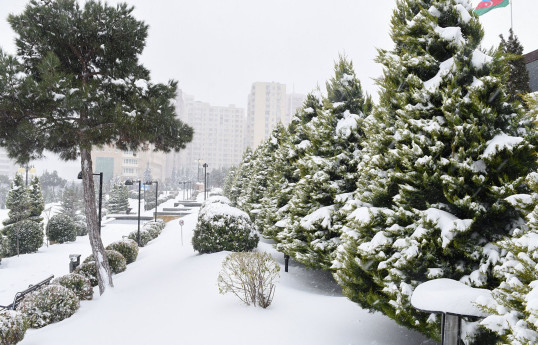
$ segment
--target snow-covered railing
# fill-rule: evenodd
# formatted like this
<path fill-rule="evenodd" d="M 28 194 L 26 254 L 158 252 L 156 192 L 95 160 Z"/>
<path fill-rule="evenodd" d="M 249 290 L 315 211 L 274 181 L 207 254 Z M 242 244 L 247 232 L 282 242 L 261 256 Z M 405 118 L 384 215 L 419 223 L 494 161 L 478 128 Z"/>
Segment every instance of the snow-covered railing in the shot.
<path fill-rule="evenodd" d="M 417 309 L 424 312 L 442 314 L 441 335 L 442 345 L 458 345 L 461 337 L 461 317 L 474 317 L 482 318 L 488 316 L 485 312 L 477 308 L 476 304 L 491 299 L 491 291 L 486 289 L 473 288 L 455 280 L 443 278 L 429 281 L 421 284 L 415 289 L 411 298 L 411 304 Z"/>

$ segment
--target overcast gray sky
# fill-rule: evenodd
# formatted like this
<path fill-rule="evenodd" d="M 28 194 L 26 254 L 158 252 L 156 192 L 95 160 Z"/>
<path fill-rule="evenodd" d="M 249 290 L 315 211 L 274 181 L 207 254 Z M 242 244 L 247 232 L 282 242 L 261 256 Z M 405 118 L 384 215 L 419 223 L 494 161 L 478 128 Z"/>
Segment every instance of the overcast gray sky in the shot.
<path fill-rule="evenodd" d="M 245 108 L 251 84 L 256 81 L 273 81 L 287 84 L 289 90 L 307 94 L 318 85 L 322 86 L 332 76 L 333 64 L 340 54 L 345 54 L 353 61 L 357 74 L 366 90 L 376 98 L 377 88 L 373 80 L 381 75 L 381 67 L 373 61 L 377 54 L 376 48 L 390 49 L 392 45 L 389 35 L 389 24 L 395 0 L 196 0 L 126 0 L 135 7 L 134 16 L 150 25 L 147 46 L 142 56 L 142 62 L 152 73 L 153 80 L 163 82 L 175 78 L 184 92 L 194 95 L 196 99 L 218 105 L 232 104 Z M 527 52 L 538 49 L 537 21 L 538 15 L 538 0 L 513 0 L 514 30 Z M 485 31 L 484 48 L 499 44 L 499 33 L 507 37 L 510 24 L 510 7 L 493 10 L 480 18 Z M 10 53 L 15 53 L 14 34 L 6 20 L 9 13 L 17 14 L 23 11 L 27 1 L 21 0 L 0 0 L 0 47 Z M 121 1 L 109 0 L 108 4 Z M 474 6 L 480 1 L 473 0 Z"/>

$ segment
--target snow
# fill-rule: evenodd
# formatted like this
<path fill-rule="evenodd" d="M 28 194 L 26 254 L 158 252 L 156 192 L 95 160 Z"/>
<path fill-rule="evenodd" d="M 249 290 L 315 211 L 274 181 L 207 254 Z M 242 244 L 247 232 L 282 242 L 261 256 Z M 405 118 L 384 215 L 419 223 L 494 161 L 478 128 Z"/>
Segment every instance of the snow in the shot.
<path fill-rule="evenodd" d="M 442 78 L 452 71 L 455 66 L 454 59 L 455 58 L 449 58 L 440 64 L 439 70 L 437 74 L 432 78 L 431 79 L 424 82 L 424 86 L 427 90 L 432 91 L 433 91 L 439 87 L 442 81 Z"/>
<path fill-rule="evenodd" d="M 81 308 L 69 319 L 38 329 L 29 329 L 20 345 L 95 344 L 195 344 L 199 345 L 210 344 L 302 344 L 411 345 L 425 343 L 427 338 L 402 326 L 385 316 L 362 309 L 336 291 L 330 277 L 324 272 L 308 270 L 290 261 L 290 273 L 281 271 L 272 305 L 266 309 L 246 306 L 231 294 L 219 295 L 217 285 L 217 277 L 227 252 L 202 255 L 196 254 L 187 240 L 181 246 L 181 233 L 177 222 L 170 221 L 160 236 L 141 249 L 137 261 L 129 265 L 126 271 L 114 276 L 114 288 L 108 288 L 101 297 L 95 287 L 94 300 L 81 302 Z M 87 236 L 75 242 L 41 248 L 38 253 L 3 259 L 0 269 L 0 302 L 5 303 L 11 300 L 15 292 L 53 273 L 58 276 L 68 273 L 68 253 L 81 253 L 83 258 L 91 253 Z M 105 245 L 136 228 L 136 223 L 126 224 L 107 223 L 102 232 Z M 184 218 L 183 236 L 190 239 L 197 219 L 196 212 Z M 258 250 L 270 252 L 280 264 L 284 264 L 283 255 L 274 251 L 271 244 L 261 241 Z"/>
<path fill-rule="evenodd" d="M 524 139 L 520 137 L 514 137 L 503 133 L 497 135 L 492 139 L 487 142 L 487 146 L 482 155 L 482 157 L 486 158 L 490 158 L 498 152 L 504 149 L 510 150 L 514 147 L 520 144 Z"/>
<path fill-rule="evenodd" d="M 445 27 L 445 28 L 437 26 L 434 30 L 441 38 L 447 41 L 449 41 L 459 46 L 465 43 L 465 39 L 463 37 L 460 27 Z"/>
<path fill-rule="evenodd" d="M 425 282 L 416 287 L 411 298 L 411 304 L 416 308 L 424 311 L 448 313 L 470 316 L 484 317 L 488 315 L 475 306 L 493 298 L 490 290 L 474 288 L 468 286 L 460 282 L 450 279 L 442 278 Z"/>
<path fill-rule="evenodd" d="M 358 115 L 350 113 L 348 109 L 344 113 L 343 118 L 338 121 L 336 128 L 336 133 L 344 137 L 349 137 L 353 130 L 355 130 L 358 126 L 358 120 L 360 119 Z"/>
<path fill-rule="evenodd" d="M 464 23 L 468 23 L 472 18 L 469 12 L 465 7 L 460 4 L 456 4 L 455 8 L 460 14 L 460 16 Z"/>
<path fill-rule="evenodd" d="M 454 237 L 456 232 L 460 231 L 461 232 L 466 231 L 472 223 L 471 219 L 462 220 L 451 214 L 445 211 L 433 208 L 430 208 L 423 212 L 425 213 L 426 219 L 433 222 L 437 224 L 441 231 L 442 247 L 445 248 L 451 241 Z"/>
<path fill-rule="evenodd" d="M 472 59 L 472 64 L 475 68 L 480 69 L 486 64 L 490 63 L 493 59 L 492 58 L 481 51 L 477 49 L 473 52 Z"/>
<path fill-rule="evenodd" d="M 304 229 L 310 230 L 314 228 L 313 225 L 315 223 L 320 223 L 322 227 L 327 228 L 331 227 L 331 215 L 334 209 L 334 205 L 330 206 L 323 207 L 318 209 L 306 216 L 301 219 L 300 224 Z"/>

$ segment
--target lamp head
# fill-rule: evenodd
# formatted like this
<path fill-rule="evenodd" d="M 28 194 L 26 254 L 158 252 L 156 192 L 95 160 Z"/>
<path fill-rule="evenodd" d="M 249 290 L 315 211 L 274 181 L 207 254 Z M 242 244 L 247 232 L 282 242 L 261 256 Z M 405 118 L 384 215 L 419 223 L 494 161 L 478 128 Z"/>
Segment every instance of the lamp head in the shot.
<path fill-rule="evenodd" d="M 129 179 L 125 181 L 125 185 L 133 185 L 133 181 Z"/>

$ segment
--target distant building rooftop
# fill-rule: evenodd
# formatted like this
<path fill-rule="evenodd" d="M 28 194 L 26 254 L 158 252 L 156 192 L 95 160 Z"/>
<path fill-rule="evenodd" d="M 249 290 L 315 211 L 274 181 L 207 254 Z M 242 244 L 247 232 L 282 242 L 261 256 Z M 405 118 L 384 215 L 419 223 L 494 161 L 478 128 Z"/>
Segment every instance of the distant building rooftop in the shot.
<path fill-rule="evenodd" d="M 538 49 L 524 55 L 526 65 L 529 75 L 529 85 L 532 91 L 534 92 L 538 91 Z"/>
<path fill-rule="evenodd" d="M 526 64 L 528 64 L 537 60 L 538 60 L 538 49 L 524 55 L 525 60 Z"/>

